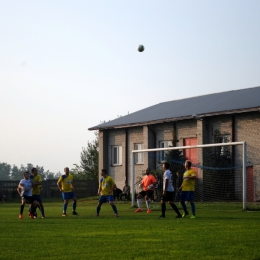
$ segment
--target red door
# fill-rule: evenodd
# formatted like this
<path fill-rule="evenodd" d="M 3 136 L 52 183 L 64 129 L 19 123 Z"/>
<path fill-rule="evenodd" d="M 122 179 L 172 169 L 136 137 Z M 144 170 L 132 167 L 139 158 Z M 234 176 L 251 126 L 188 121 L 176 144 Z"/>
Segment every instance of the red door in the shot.
<path fill-rule="evenodd" d="M 248 166 L 247 168 L 246 166 L 246 174 L 247 190 L 247 201 L 251 201 L 250 202 L 254 201 L 254 181 L 253 172 L 253 168 L 252 166 Z"/>
<path fill-rule="evenodd" d="M 185 149 L 184 151 L 184 155 L 186 159 L 191 161 L 193 165 L 194 164 L 197 165 L 198 163 L 198 148 L 193 148 L 191 149 Z M 183 145 L 186 146 L 190 146 L 197 145 L 197 138 L 186 138 L 185 140 L 184 138 Z M 198 172 L 197 170 L 197 167 L 192 167 L 192 169 L 196 172 L 196 176 Z"/>

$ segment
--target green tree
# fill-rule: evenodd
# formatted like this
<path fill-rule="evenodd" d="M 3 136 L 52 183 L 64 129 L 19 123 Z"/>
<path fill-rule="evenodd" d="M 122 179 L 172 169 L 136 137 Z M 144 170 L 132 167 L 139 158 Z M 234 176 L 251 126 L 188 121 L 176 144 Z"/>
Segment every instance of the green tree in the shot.
<path fill-rule="evenodd" d="M 185 160 L 185 158 L 183 155 L 183 151 L 181 150 L 171 150 L 167 152 L 165 156 L 166 160 L 166 161 L 170 163 L 170 167 L 171 171 L 173 174 L 173 182 L 174 186 L 179 185 L 175 182 L 177 181 L 177 177 L 176 173 L 178 172 L 181 176 L 179 179 L 180 182 L 182 179 L 182 175 L 185 170 L 184 164 Z M 175 131 L 173 129 L 172 134 L 172 143 L 173 147 L 176 147 L 177 139 Z"/>
<path fill-rule="evenodd" d="M 0 180 L 10 180 L 11 169 L 11 165 L 10 165 L 6 163 L 0 163 Z"/>
<path fill-rule="evenodd" d="M 34 167 L 36 168 L 38 172 L 42 177 L 43 180 L 49 179 L 53 179 L 55 178 L 57 174 L 50 172 L 49 170 L 45 172 L 43 166 L 35 166 L 33 164 L 29 163 L 27 163 L 27 166 L 21 165 L 21 167 L 19 168 L 15 165 L 12 166 L 10 172 L 10 178 L 8 179 L 15 180 L 19 180 L 23 178 L 23 174 L 25 171 L 29 171 L 31 174 L 31 169 Z"/>
<path fill-rule="evenodd" d="M 26 170 L 24 166 L 22 165 L 21 164 L 21 168 L 19 168 L 15 165 L 13 165 L 11 169 L 11 173 L 10 178 L 12 180 L 21 180 L 23 178 L 23 174 Z"/>
<path fill-rule="evenodd" d="M 80 165 L 74 164 L 75 168 L 72 169 L 71 172 L 75 177 L 77 179 L 85 179 L 94 180 L 98 178 L 98 174 L 99 154 L 99 147 L 98 136 L 98 132 L 95 132 L 95 139 L 91 142 L 88 141 L 87 146 L 85 149 L 83 146 L 80 156 Z"/>

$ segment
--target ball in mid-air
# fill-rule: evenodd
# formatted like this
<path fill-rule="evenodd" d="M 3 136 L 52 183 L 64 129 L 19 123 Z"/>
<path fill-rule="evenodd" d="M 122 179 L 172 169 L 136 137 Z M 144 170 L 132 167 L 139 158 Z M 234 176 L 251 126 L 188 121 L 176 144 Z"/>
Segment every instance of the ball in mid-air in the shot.
<path fill-rule="evenodd" d="M 143 52 L 145 48 L 144 47 L 143 45 L 139 45 L 137 49 L 139 52 Z"/>

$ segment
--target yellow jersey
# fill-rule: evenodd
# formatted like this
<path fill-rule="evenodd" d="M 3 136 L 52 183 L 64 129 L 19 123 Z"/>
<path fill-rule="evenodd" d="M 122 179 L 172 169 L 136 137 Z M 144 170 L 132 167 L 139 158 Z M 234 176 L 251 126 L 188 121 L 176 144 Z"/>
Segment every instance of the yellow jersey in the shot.
<path fill-rule="evenodd" d="M 70 175 L 63 175 L 59 177 L 58 182 L 59 183 L 63 184 L 62 185 L 62 191 L 65 192 L 72 192 L 73 188 L 72 189 L 73 185 L 72 187 L 73 179 L 73 175 L 69 174 Z"/>
<path fill-rule="evenodd" d="M 194 170 L 193 169 L 189 169 L 188 171 L 187 169 L 183 176 L 182 192 L 183 191 L 195 191 L 195 179 L 186 179 L 186 177 L 191 176 L 196 176 L 196 174 Z"/>
<path fill-rule="evenodd" d="M 33 185 L 32 188 L 32 194 L 35 195 L 40 195 L 41 187 L 41 185 Z M 38 173 L 36 176 L 32 175 L 30 175 L 30 180 L 31 178 L 32 182 L 42 182 L 42 178 Z"/>
<path fill-rule="evenodd" d="M 105 177 L 101 178 L 101 179 L 99 183 L 99 187 L 101 190 L 101 194 L 102 196 L 113 195 L 113 191 L 112 188 L 114 184 L 115 184 L 113 179 L 111 178 L 113 177 L 107 176 L 104 178 Z"/>

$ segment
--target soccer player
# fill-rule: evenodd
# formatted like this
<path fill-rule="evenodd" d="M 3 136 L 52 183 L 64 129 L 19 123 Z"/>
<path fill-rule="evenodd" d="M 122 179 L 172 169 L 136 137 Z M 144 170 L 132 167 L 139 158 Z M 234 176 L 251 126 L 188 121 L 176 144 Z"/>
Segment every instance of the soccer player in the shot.
<path fill-rule="evenodd" d="M 22 179 L 19 183 L 17 190 L 21 197 L 22 203 L 20 208 L 20 212 L 19 217 L 21 220 L 23 217 L 23 212 L 25 203 L 31 204 L 31 206 L 29 214 L 32 219 L 34 219 L 34 214 L 33 214 L 37 206 L 39 206 L 38 202 L 35 200 L 32 194 L 32 183 L 29 177 L 30 175 L 28 171 L 27 171 L 25 172 L 24 173 L 24 179 Z"/>
<path fill-rule="evenodd" d="M 32 175 L 30 175 L 30 179 L 31 179 L 33 185 L 32 188 L 32 193 L 35 200 L 39 203 L 40 209 L 42 216 L 42 218 L 45 218 L 44 209 L 42 202 L 42 199 L 40 195 L 42 181 L 42 177 L 38 174 L 38 172 L 36 168 L 32 168 L 31 173 L 32 171 Z M 34 215 L 37 217 L 37 214 Z"/>
<path fill-rule="evenodd" d="M 102 177 L 99 183 L 98 194 L 101 195 L 96 209 L 96 215 L 98 218 L 101 208 L 102 204 L 108 202 L 111 206 L 114 212 L 115 216 L 115 217 L 119 217 L 116 205 L 114 203 L 114 199 L 113 192 L 115 188 L 116 190 L 116 186 L 113 179 L 107 173 L 106 169 L 102 169 L 101 173 L 100 173 Z"/>
<path fill-rule="evenodd" d="M 186 207 L 185 201 L 186 201 L 190 202 L 192 213 L 191 218 L 195 218 L 195 213 L 194 194 L 195 188 L 196 174 L 192 168 L 191 170 L 191 161 L 187 160 L 186 159 L 185 166 L 186 171 L 183 175 L 183 181 L 181 187 L 178 189 L 181 190 L 180 199 L 182 207 L 184 211 L 182 217 L 189 215 L 189 214 Z"/>
<path fill-rule="evenodd" d="M 23 219 L 23 215 L 24 207 L 26 203 L 25 199 L 22 197 L 22 190 L 19 186 L 19 185 L 18 183 L 17 191 L 21 198 L 21 202 L 20 211 L 19 218 L 22 219 Z M 28 213 L 30 217 L 30 210 Z"/>
<path fill-rule="evenodd" d="M 148 167 L 146 170 L 146 174 L 143 178 L 140 185 L 143 189 L 138 195 L 137 198 L 138 209 L 134 212 L 142 212 L 142 198 L 145 198 L 147 209 L 147 213 L 151 213 L 150 203 L 152 196 L 153 198 L 154 186 L 155 186 L 157 182 L 155 178 L 151 173 L 151 171 Z"/>
<path fill-rule="evenodd" d="M 161 202 L 161 206 L 162 216 L 161 214 L 160 218 L 165 218 L 166 205 L 165 204 L 168 200 L 168 202 L 177 214 L 176 218 L 181 218 L 182 216 L 179 211 L 177 207 L 174 203 L 174 190 L 172 178 L 172 172 L 168 169 L 170 168 L 170 164 L 168 163 L 164 163 L 163 166 L 164 173 L 163 178 L 163 190 Z"/>
<path fill-rule="evenodd" d="M 63 208 L 63 212 L 62 216 L 65 217 L 68 215 L 66 213 L 69 200 L 71 199 L 73 200 L 72 209 L 73 210 L 72 213 L 74 215 L 78 215 L 77 211 L 76 213 L 76 208 L 77 202 L 76 197 L 73 191 L 74 188 L 73 183 L 73 175 L 69 174 L 69 169 L 70 168 L 66 167 L 64 169 L 65 174 L 61 176 L 60 177 L 58 180 L 57 185 L 59 189 L 62 193 L 62 197 L 64 201 Z"/>

